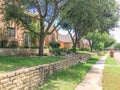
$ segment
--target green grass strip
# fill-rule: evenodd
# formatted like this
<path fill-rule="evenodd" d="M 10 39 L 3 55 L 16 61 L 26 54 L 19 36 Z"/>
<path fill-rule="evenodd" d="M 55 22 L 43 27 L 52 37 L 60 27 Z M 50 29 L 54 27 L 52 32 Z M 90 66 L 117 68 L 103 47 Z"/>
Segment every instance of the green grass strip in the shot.
<path fill-rule="evenodd" d="M 95 54 L 93 52 L 85 51 L 79 51 L 76 53 L 87 54 Z"/>
<path fill-rule="evenodd" d="M 64 58 L 62 57 L 57 56 L 51 57 L 20 57 L 6 56 L 0 56 L 0 73 L 3 73 L 15 70 L 23 68 L 35 66 L 43 64 L 45 64 L 58 61 L 60 60 L 64 60 Z"/>
<path fill-rule="evenodd" d="M 117 63 L 114 58 L 111 58 L 109 57 L 106 62 L 103 76 L 103 90 L 120 90 L 120 83 L 119 85 L 120 81 L 120 67 Z"/>

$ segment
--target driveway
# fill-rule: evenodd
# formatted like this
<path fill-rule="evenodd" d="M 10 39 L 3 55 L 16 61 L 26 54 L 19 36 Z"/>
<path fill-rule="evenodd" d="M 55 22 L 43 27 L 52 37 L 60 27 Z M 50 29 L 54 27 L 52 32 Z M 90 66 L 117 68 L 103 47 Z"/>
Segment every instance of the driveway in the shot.
<path fill-rule="evenodd" d="M 114 54 L 114 58 L 115 58 L 118 64 L 120 64 L 120 52 L 115 52 Z"/>

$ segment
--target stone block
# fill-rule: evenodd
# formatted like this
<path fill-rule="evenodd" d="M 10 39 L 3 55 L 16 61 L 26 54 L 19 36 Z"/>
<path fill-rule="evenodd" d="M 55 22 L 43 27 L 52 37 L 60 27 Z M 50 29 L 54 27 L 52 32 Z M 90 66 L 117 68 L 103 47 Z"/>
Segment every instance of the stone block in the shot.
<path fill-rule="evenodd" d="M 6 79 L 2 79 L 1 82 L 2 84 L 6 83 L 10 81 L 9 78 L 4 78 Z"/>

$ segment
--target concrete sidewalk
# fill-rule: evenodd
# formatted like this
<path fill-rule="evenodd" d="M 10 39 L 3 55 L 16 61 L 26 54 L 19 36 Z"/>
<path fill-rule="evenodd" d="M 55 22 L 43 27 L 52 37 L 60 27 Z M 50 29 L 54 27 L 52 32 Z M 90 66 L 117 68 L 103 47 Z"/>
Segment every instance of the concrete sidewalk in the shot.
<path fill-rule="evenodd" d="M 102 80 L 104 65 L 105 61 L 108 55 L 108 54 L 104 56 L 91 68 L 91 69 L 85 77 L 86 78 L 82 81 L 83 82 L 79 84 L 75 89 L 76 90 L 102 90 Z"/>

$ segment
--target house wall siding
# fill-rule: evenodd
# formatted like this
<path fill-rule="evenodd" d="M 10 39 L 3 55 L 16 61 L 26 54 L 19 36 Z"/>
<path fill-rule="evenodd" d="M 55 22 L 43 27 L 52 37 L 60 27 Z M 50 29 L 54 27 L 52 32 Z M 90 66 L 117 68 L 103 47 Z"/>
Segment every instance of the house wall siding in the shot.
<path fill-rule="evenodd" d="M 59 41 L 60 43 L 60 48 L 71 48 L 71 43 L 69 42 L 63 42 Z"/>

